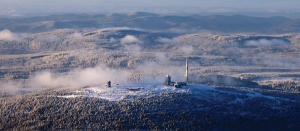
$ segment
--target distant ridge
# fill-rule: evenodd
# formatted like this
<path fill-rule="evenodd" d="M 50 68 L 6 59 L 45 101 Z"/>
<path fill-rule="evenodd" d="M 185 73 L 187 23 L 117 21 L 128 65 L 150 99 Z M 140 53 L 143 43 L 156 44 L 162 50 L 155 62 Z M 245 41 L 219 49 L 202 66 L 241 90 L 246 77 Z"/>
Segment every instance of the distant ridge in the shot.
<path fill-rule="evenodd" d="M 116 27 L 132 27 L 151 30 L 160 30 L 164 31 L 169 30 L 193 31 L 196 32 L 203 31 L 207 31 L 229 33 L 238 33 L 242 32 L 259 33 L 288 33 L 299 32 L 300 19 L 295 20 L 280 16 L 267 18 L 263 17 L 255 17 L 240 15 L 224 16 L 226 15 L 213 15 L 207 16 L 193 15 L 187 16 L 165 15 L 161 15 L 145 12 L 133 12 L 126 14 L 120 14 L 116 13 L 112 14 L 99 14 L 95 15 L 83 14 L 68 14 L 44 16 L 39 16 L 27 18 L 0 18 L 0 30 L 8 29 L 13 32 L 33 32 L 31 33 L 42 32 L 57 29 L 63 29 L 67 28 L 74 29 L 95 28 Z M 52 24 L 51 26 L 44 24 L 48 22 Z"/>

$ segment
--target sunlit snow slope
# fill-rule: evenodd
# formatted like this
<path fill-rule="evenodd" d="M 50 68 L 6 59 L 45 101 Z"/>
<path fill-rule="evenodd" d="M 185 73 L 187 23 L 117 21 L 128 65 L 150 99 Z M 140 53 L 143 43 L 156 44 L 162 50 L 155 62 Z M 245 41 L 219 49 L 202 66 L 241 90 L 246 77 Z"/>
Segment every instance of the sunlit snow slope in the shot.
<path fill-rule="evenodd" d="M 111 101 L 129 100 L 133 100 L 139 98 L 146 98 L 156 96 L 161 96 L 167 93 L 180 93 L 192 95 L 197 98 L 207 101 L 215 101 L 233 103 L 241 102 L 242 104 L 246 100 L 254 98 L 260 97 L 272 100 L 276 103 L 280 104 L 279 100 L 283 100 L 282 98 L 278 98 L 270 96 L 263 95 L 259 93 L 247 90 L 223 90 L 216 88 L 212 86 L 202 85 L 190 85 L 185 87 L 179 88 L 175 88 L 172 86 L 166 86 L 161 84 L 141 83 L 122 84 L 113 86 L 111 88 L 107 88 L 105 85 L 99 86 L 93 86 L 81 89 L 74 91 L 69 95 L 57 96 L 65 98 L 86 97 L 93 97 Z"/>
<path fill-rule="evenodd" d="M 107 88 L 105 85 L 99 86 L 94 86 L 86 88 L 83 88 L 79 90 L 74 91 L 72 95 L 58 96 L 59 97 L 69 98 L 86 96 L 87 97 L 95 97 L 108 100 L 110 101 L 129 100 L 140 97 L 145 97 L 158 96 L 163 94 L 164 93 L 191 93 L 191 88 L 195 88 L 196 87 L 200 89 L 213 90 L 214 90 L 214 87 L 204 86 L 198 85 L 200 86 L 191 86 L 179 88 L 175 88 L 172 86 L 165 86 L 161 84 L 138 83 L 126 83 L 128 84 L 123 84 L 112 86 L 111 88 Z"/>

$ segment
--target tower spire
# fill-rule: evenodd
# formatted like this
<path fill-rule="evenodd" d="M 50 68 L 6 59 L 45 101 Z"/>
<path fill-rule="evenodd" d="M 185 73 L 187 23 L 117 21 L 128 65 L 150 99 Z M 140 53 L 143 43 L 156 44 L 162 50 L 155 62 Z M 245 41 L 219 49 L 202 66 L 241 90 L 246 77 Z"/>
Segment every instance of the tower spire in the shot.
<path fill-rule="evenodd" d="M 187 85 L 188 83 L 188 57 L 186 57 L 186 68 L 185 81 Z"/>

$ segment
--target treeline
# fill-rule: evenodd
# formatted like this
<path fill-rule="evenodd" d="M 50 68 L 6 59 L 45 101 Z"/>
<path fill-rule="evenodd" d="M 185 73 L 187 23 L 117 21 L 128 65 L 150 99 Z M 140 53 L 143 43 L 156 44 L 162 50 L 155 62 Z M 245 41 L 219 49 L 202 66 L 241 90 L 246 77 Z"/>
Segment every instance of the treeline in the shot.
<path fill-rule="evenodd" d="M 299 117 L 300 119 L 300 104 L 296 102 L 280 100 L 280 104 L 276 100 L 258 97 L 252 98 L 246 95 L 238 95 L 227 93 L 222 93 L 218 95 L 223 99 L 214 99 L 206 100 L 210 97 L 196 97 L 191 94 L 187 94 L 179 93 L 175 94 L 171 93 L 164 93 L 164 95 L 147 98 L 131 98 L 133 101 L 126 101 L 126 100 L 114 102 L 88 97 L 64 98 L 56 97 L 57 95 L 66 94 L 61 92 L 52 92 L 46 93 L 27 95 L 23 97 L 5 98 L 0 99 L 1 112 L 0 121 L 0 130 L 57 130 L 61 129 L 66 130 L 80 130 L 84 129 L 101 130 L 145 130 L 149 129 L 164 130 L 240 130 L 248 129 L 251 130 L 261 130 L 265 129 L 276 130 L 297 130 L 300 126 Z M 244 102 L 231 102 L 237 99 L 242 99 Z"/>

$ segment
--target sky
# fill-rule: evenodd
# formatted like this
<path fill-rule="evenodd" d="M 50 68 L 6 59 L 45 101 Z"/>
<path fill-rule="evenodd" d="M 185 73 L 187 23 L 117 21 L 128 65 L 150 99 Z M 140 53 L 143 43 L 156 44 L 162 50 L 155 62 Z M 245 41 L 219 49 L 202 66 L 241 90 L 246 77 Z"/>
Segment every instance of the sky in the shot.
<path fill-rule="evenodd" d="M 40 0 L 0 0 L 0 15 L 10 15 L 15 16 L 30 15 L 40 15 L 68 13 L 109 13 L 132 12 L 143 11 L 157 13 L 167 14 L 186 13 L 194 14 L 204 12 L 215 12 L 219 13 L 234 12 L 256 12 L 283 13 L 299 12 L 300 0 L 84 0 Z"/>

